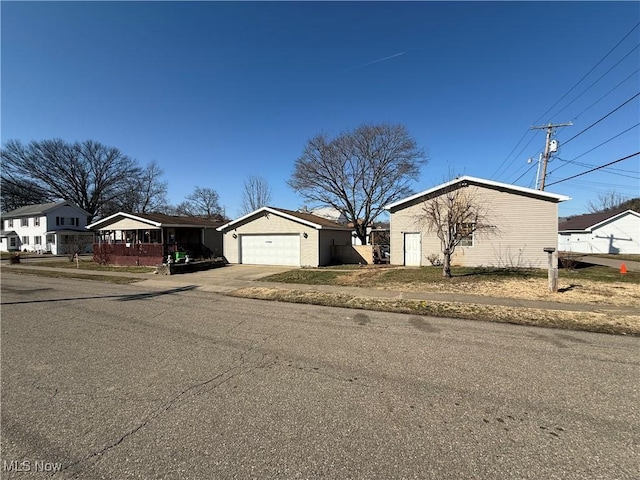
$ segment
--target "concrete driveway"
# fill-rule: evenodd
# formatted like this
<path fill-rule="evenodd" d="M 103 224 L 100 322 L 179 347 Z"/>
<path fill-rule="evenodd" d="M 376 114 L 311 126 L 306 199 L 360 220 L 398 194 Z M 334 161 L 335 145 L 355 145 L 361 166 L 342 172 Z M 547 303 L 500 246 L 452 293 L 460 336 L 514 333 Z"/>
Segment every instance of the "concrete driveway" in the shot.
<path fill-rule="evenodd" d="M 195 281 L 204 280 L 217 281 L 236 280 L 249 281 L 254 280 L 271 275 L 296 269 L 299 267 L 281 266 L 253 265 L 240 265 L 234 264 L 202 271 L 178 275 L 173 275 L 173 277 L 183 276 Z"/>
<path fill-rule="evenodd" d="M 225 292 L 249 286 L 251 282 L 267 276 L 296 269 L 299 267 L 270 266 L 260 265 L 240 265 L 234 264 L 202 271 L 171 275 L 144 275 L 145 279 L 143 283 L 149 286 L 156 286 L 165 287 L 168 285 L 180 286 L 189 285 L 195 285 L 201 290 L 213 292 Z"/>

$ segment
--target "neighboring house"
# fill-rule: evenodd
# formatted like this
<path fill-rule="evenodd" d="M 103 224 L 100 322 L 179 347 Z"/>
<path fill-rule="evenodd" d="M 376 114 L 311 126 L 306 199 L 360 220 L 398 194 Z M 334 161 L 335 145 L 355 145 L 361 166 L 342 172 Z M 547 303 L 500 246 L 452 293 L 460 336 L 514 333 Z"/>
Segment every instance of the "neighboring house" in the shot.
<path fill-rule="evenodd" d="M 298 210 L 302 213 L 309 213 L 335 222 L 340 224 L 349 226 L 352 230 L 351 241 L 352 245 L 357 246 L 363 245 L 361 239 L 356 235 L 353 222 L 348 222 L 347 217 L 337 209 L 333 207 L 323 207 L 314 209 L 309 212 L 305 210 Z M 366 245 L 371 244 L 370 235 L 372 229 L 377 228 L 372 224 L 366 228 Z"/>
<path fill-rule="evenodd" d="M 119 265 L 141 265 L 152 266 L 160 264 L 170 255 L 176 252 L 186 252 L 194 258 L 201 257 L 222 256 L 222 234 L 215 229 L 224 222 L 217 220 L 210 220 L 198 217 L 174 216 L 155 213 L 133 213 L 119 212 L 86 226 L 96 233 L 97 242 L 94 246 L 94 258 L 97 262 Z"/>
<path fill-rule="evenodd" d="M 319 217 L 321 217 L 339 224 L 347 224 L 347 219 L 343 212 L 341 212 L 337 209 L 329 206 L 330 207 L 322 207 L 314 209 L 308 212 L 305 210 L 298 210 L 302 213 L 310 213 Z"/>
<path fill-rule="evenodd" d="M 557 248 L 558 222 L 558 202 L 569 200 L 567 196 L 492 181 L 468 176 L 464 176 L 385 206 L 390 213 L 390 264 L 395 265 L 418 266 L 431 264 L 431 259 L 442 258 L 441 244 L 435 233 L 431 232 L 423 219 L 424 202 L 455 188 L 465 188 L 487 212 L 485 223 L 490 227 L 473 233 L 458 246 L 452 258 L 452 265 L 467 266 L 500 266 L 541 268 L 548 266 L 548 254 L 542 250 L 547 247 Z"/>
<path fill-rule="evenodd" d="M 62 255 L 74 252 L 79 249 L 83 253 L 90 252 L 93 241 L 93 234 L 85 229 L 90 214 L 83 209 L 71 203 L 64 201 L 25 206 L 6 213 L 2 214 L 2 226 L 0 250 L 5 251 L 23 251 Z"/>
<path fill-rule="evenodd" d="M 559 232 L 558 247 L 560 251 L 583 253 L 628 254 L 640 254 L 640 213 L 633 210 L 615 210 L 615 211 L 587 214 L 569 218 L 559 224 L 558 228 Z"/>
<path fill-rule="evenodd" d="M 230 263 L 296 266 L 320 266 L 332 263 L 332 246 L 351 245 L 351 229 L 335 222 L 309 213 L 269 207 L 263 207 L 222 226 L 217 229 L 223 233 L 225 256 Z"/>

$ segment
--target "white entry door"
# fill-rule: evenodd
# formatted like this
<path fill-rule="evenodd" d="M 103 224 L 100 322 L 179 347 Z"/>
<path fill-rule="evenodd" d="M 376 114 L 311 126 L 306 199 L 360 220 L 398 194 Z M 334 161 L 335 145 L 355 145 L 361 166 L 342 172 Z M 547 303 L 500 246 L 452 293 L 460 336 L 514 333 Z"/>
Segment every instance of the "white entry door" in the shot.
<path fill-rule="evenodd" d="M 241 240 L 240 263 L 246 264 L 271 265 L 300 266 L 300 236 L 297 234 L 272 234 L 270 235 L 242 235 Z"/>
<path fill-rule="evenodd" d="M 407 266 L 421 266 L 421 246 L 420 233 L 404 233 L 404 264 Z"/>

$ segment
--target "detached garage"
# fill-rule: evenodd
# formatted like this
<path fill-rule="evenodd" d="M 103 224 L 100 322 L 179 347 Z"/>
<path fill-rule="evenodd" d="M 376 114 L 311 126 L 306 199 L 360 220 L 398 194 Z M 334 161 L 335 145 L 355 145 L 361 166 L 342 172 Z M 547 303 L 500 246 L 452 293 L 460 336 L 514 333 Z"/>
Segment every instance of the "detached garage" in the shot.
<path fill-rule="evenodd" d="M 263 207 L 218 228 L 223 234 L 224 254 L 230 263 L 294 266 L 321 266 L 330 264 L 332 260 L 332 245 L 351 245 L 351 230 L 347 227 L 309 213 L 293 211 L 270 207 Z"/>

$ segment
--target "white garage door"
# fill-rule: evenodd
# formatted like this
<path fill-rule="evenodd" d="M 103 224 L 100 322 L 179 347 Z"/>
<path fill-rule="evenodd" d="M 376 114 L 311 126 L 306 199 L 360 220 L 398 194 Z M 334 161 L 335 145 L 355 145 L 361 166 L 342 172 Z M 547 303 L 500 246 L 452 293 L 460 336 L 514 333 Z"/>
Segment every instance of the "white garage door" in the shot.
<path fill-rule="evenodd" d="M 241 242 L 240 263 L 246 264 L 273 265 L 300 266 L 300 238 L 298 234 L 280 235 L 275 235 L 241 235 Z"/>

